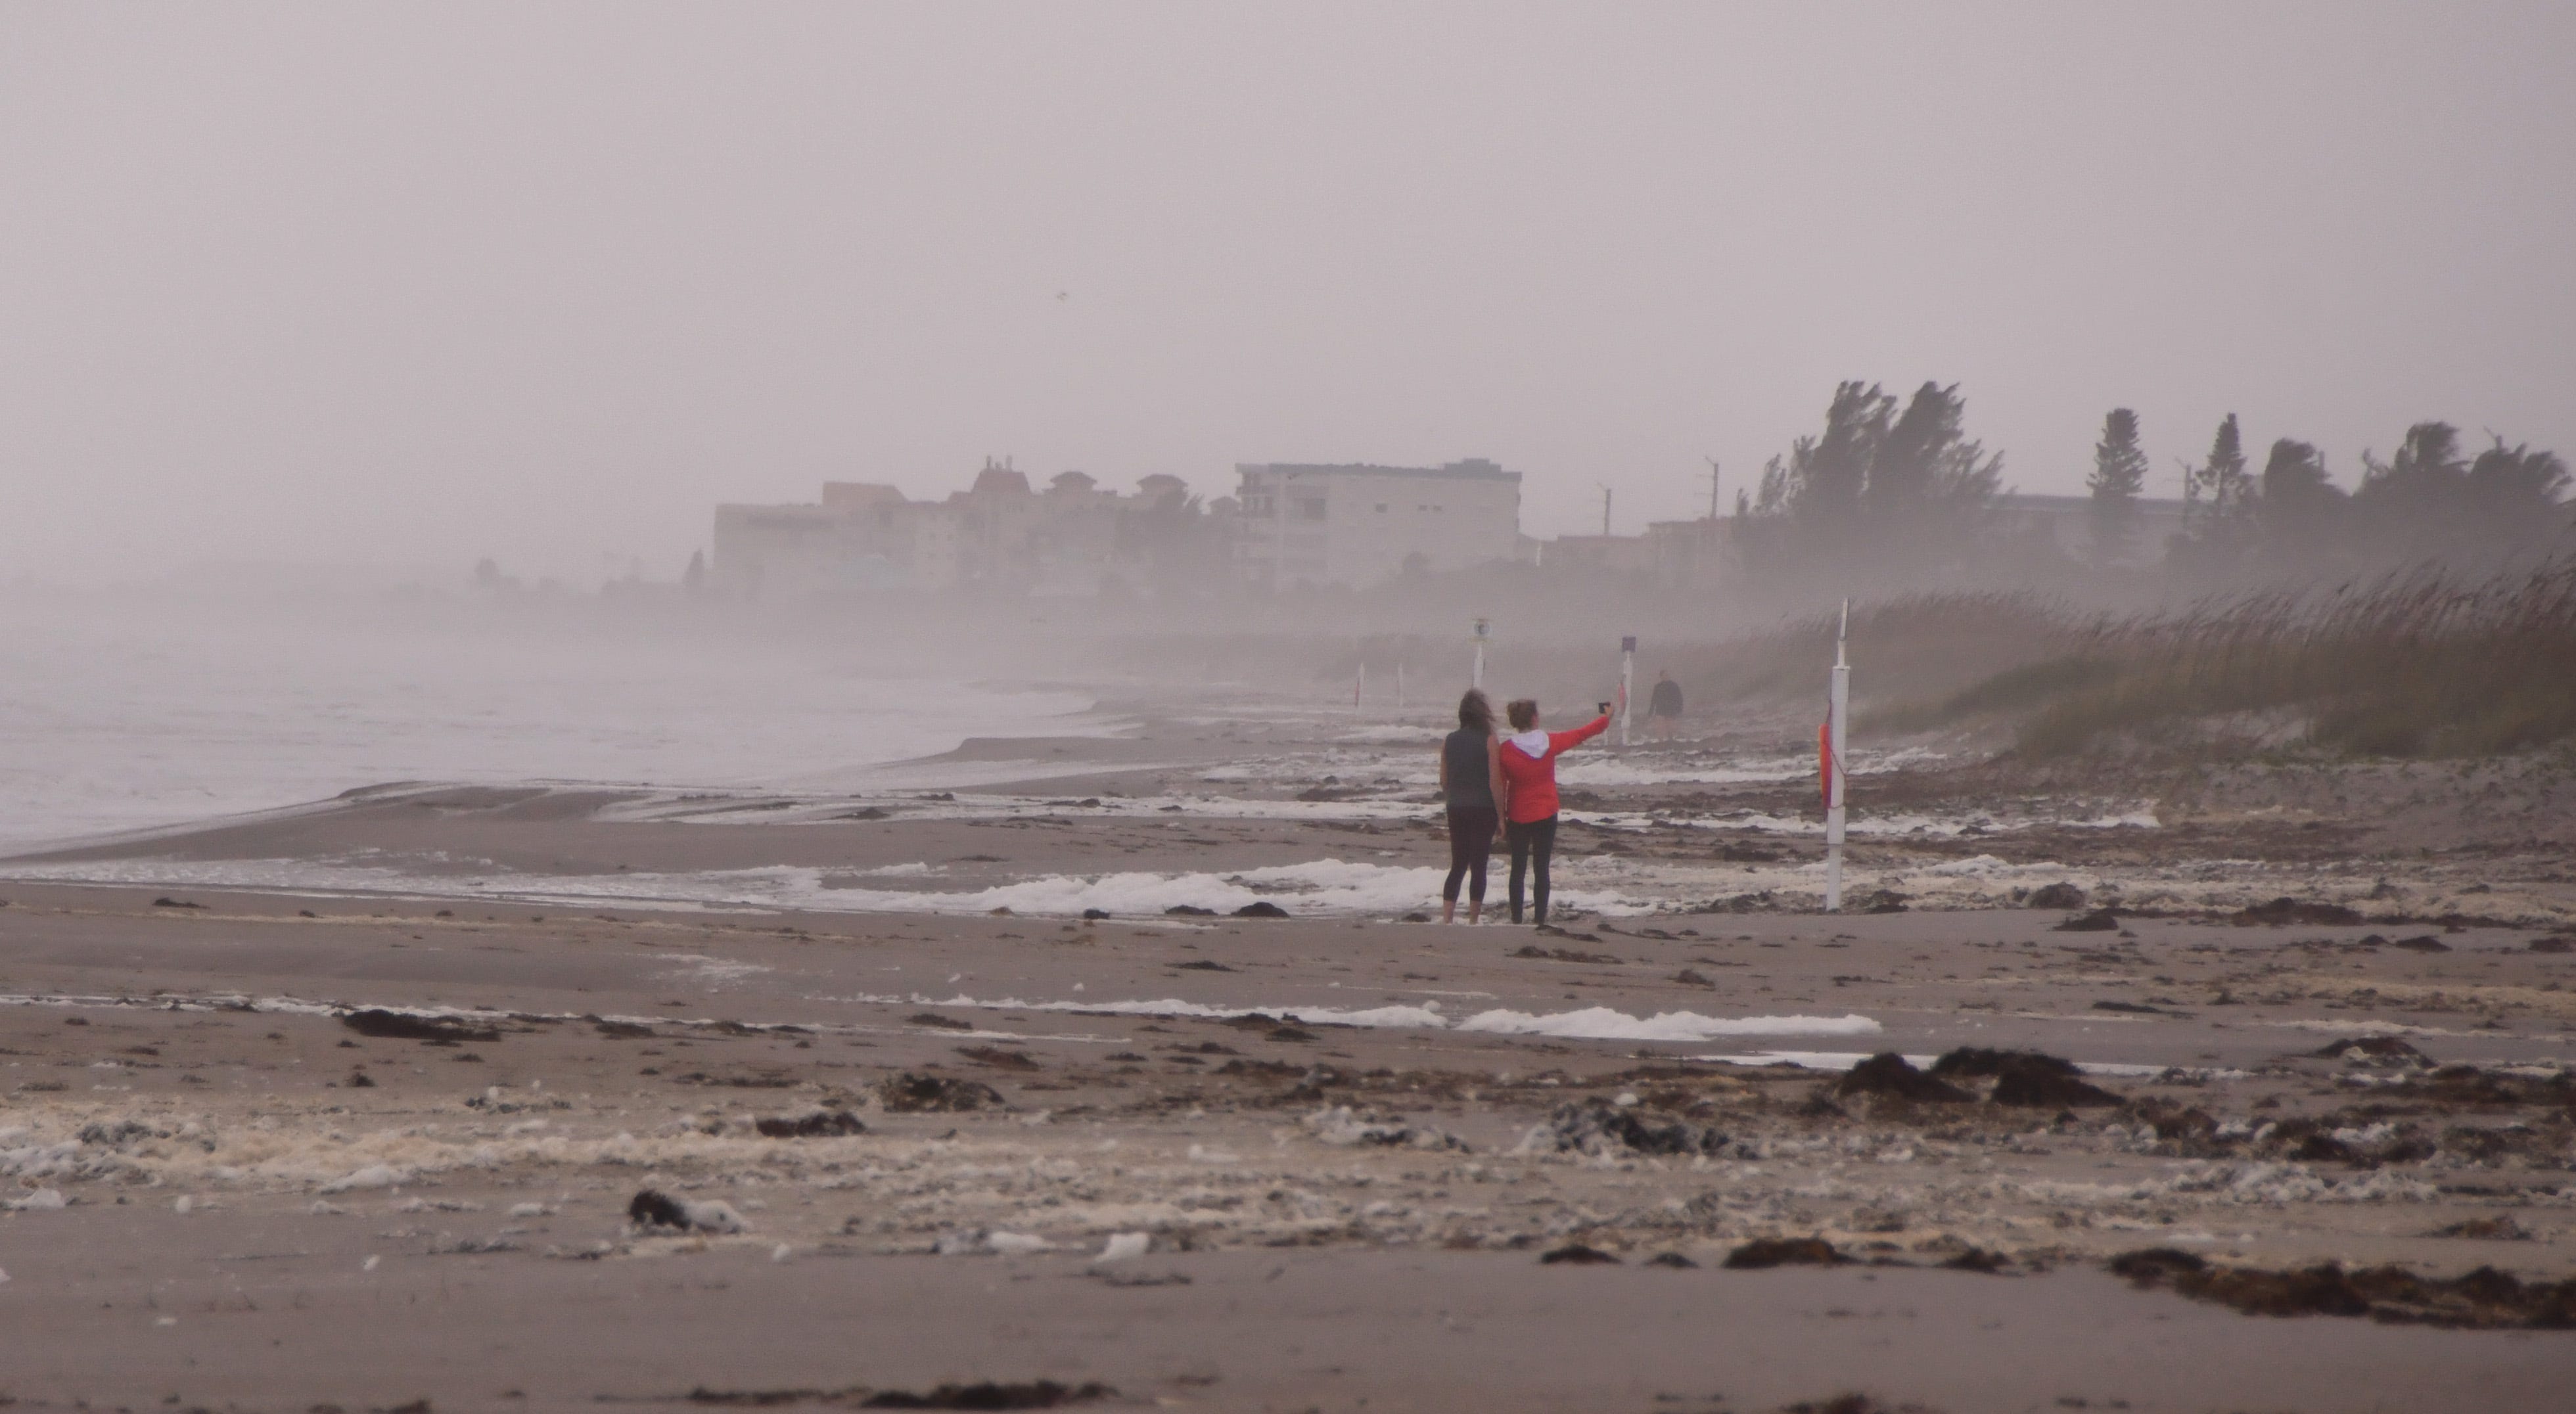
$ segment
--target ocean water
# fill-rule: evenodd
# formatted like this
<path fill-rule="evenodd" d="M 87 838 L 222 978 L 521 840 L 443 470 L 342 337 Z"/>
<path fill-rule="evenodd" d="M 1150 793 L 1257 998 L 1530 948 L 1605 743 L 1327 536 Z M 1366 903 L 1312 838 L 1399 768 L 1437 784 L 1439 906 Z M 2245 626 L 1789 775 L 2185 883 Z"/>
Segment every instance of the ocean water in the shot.
<path fill-rule="evenodd" d="M 119 601 L 22 598 L 0 601 L 0 854 L 78 838 L 312 802 L 361 786 L 397 781 L 588 781 L 710 787 L 782 786 L 950 750 L 970 736 L 1081 735 L 1110 731 L 1082 692 L 1029 687 L 886 661 L 862 647 L 702 632 L 662 635 L 622 626 L 533 629 L 460 615 L 409 615 L 365 609 L 279 613 Z"/>

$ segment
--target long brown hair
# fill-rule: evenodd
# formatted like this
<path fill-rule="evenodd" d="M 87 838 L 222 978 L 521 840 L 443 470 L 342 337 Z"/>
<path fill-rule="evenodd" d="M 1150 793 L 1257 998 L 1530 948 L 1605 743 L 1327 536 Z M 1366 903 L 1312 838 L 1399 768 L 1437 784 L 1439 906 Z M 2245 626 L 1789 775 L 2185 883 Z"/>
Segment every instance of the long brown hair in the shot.
<path fill-rule="evenodd" d="M 1517 699 L 1506 705 L 1508 719 L 1515 730 L 1522 731 L 1530 730 L 1535 724 L 1538 716 L 1538 703 L 1533 699 Z"/>
<path fill-rule="evenodd" d="M 1480 689 L 1471 689 L 1461 698 L 1458 709 L 1458 718 L 1461 729 L 1488 735 L 1493 733 L 1493 712 L 1490 702 Z"/>

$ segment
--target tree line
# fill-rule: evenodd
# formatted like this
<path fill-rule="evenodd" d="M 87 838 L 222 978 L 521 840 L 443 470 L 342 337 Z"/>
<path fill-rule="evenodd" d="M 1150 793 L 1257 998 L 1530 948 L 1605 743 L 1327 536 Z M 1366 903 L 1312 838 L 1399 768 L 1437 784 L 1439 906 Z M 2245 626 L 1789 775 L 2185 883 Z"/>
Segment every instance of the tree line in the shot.
<path fill-rule="evenodd" d="M 2475 568 L 2573 547 L 2569 467 L 2557 453 L 2491 435 L 2492 446 L 2469 449 L 2455 426 L 2435 420 L 2413 424 L 2385 462 L 2369 451 L 2353 488 L 2338 486 L 2322 452 L 2310 442 L 2279 437 L 2255 471 L 2234 413 L 2221 421 L 2203 458 L 2183 463 L 2180 528 L 2150 531 L 2144 501 L 2150 470 L 2139 414 L 2125 407 L 2106 413 L 2088 479 L 2083 533 L 2073 547 L 2003 508 L 2003 458 L 1969 435 L 1959 385 L 1927 382 L 1902 401 L 1875 383 L 1838 384 L 1820 429 L 1769 460 L 1756 487 L 1738 493 L 1734 529 L 1738 568 L 1762 583 L 1796 583 L 1823 577 L 1865 588 L 1991 578 L 2000 568 L 2025 574 L 2043 565 L 2169 576 L 2191 587 L 2266 578 L 2370 571 L 2428 560 Z"/>

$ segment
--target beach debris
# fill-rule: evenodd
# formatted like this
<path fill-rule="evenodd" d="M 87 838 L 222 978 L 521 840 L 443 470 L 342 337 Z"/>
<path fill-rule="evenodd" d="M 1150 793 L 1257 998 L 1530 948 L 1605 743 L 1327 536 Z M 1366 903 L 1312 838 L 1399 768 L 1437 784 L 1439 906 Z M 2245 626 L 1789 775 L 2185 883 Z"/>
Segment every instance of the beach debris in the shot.
<path fill-rule="evenodd" d="M 1179 970 L 1191 970 L 1217 972 L 1233 972 L 1237 970 L 1227 965 L 1210 960 L 1198 959 L 1170 965 Z"/>
<path fill-rule="evenodd" d="M 1558 1105 L 1547 1122 L 1530 1128 L 1518 1147 L 1521 1152 L 1579 1152 L 1596 1157 L 1630 1154 L 1687 1156 L 1696 1155 L 1718 1156 L 1728 1151 L 1730 1137 L 1714 1129 L 1678 1121 L 1658 1125 L 1640 1117 L 1635 1108 L 1594 1096 Z"/>
<path fill-rule="evenodd" d="M 996 1046 L 970 1046 L 957 1048 L 957 1053 L 978 1064 L 1014 1071 L 1032 1072 L 1042 1068 L 1024 1052 Z"/>
<path fill-rule="evenodd" d="M 153 907 L 179 909 L 203 909 L 205 904 L 163 896 L 153 900 Z"/>
<path fill-rule="evenodd" d="M 2043 886 L 2033 891 L 2025 901 L 2025 906 L 2034 909 L 2083 910 L 2089 901 L 2086 891 L 2073 883 L 2061 881 Z"/>
<path fill-rule="evenodd" d="M 975 1081 L 906 1072 L 880 1082 L 876 1090 L 881 1107 L 891 1113 L 970 1111 L 989 1107 L 1000 1108 L 1006 1104 L 997 1090 Z"/>
<path fill-rule="evenodd" d="M 1242 918 L 1287 918 L 1291 915 L 1284 908 L 1267 900 L 1256 900 L 1232 911 L 1232 916 Z"/>
<path fill-rule="evenodd" d="M 2247 907 L 2230 916 L 2229 921 L 2239 926 L 2269 925 L 2352 926 L 2363 922 L 2362 916 L 2356 911 L 2344 905 L 2298 900 L 2285 896 Z"/>
<path fill-rule="evenodd" d="M 1465 1150 L 1468 1146 L 1461 1140 L 1435 1128 L 1372 1118 L 1345 1105 L 1323 1107 L 1305 1117 L 1302 1124 L 1318 1139 L 1327 1144 L 1346 1146 L 1403 1147 Z"/>
<path fill-rule="evenodd" d="M 1151 1247 L 1151 1235 L 1143 1232 L 1115 1233 L 1106 1238 L 1103 1249 L 1091 1260 L 1095 1262 L 1112 1262 L 1129 1260 L 1147 1255 Z"/>
<path fill-rule="evenodd" d="M 1786 1265 L 1841 1265 L 1853 1261 L 1819 1237 L 1755 1239 L 1732 1250 L 1721 1264 L 1726 1268 L 1741 1270 L 1766 1269 Z"/>
<path fill-rule="evenodd" d="M 363 1068 L 355 1068 L 342 1084 L 347 1088 L 377 1088 L 377 1082 L 371 1078 Z"/>
<path fill-rule="evenodd" d="M 858 1401 L 857 1407 L 867 1409 L 978 1410 L 1017 1410 L 1053 1408 L 1118 1398 L 1116 1388 L 1094 1381 L 1071 1387 L 1047 1379 L 1022 1383 L 981 1382 L 967 1385 L 944 1384 L 925 1394 L 899 1390 L 880 1391 Z"/>
<path fill-rule="evenodd" d="M 1216 915 L 1215 909 L 1185 904 L 1170 906 L 1164 910 L 1165 916 L 1202 917 L 1211 917 Z"/>
<path fill-rule="evenodd" d="M 1942 1269 L 1967 1271 L 1989 1274 L 1998 1273 L 2011 1264 L 2011 1259 L 2000 1253 L 1984 1249 L 1970 1247 L 1953 1255 L 1937 1264 Z"/>
<path fill-rule="evenodd" d="M 2052 931 L 2074 932 L 2116 931 L 2120 926 L 2114 911 L 2107 907 L 2072 915 L 2053 927 Z"/>
<path fill-rule="evenodd" d="M 1888 1405 L 1864 1393 L 1851 1392 L 1820 1401 L 1802 1401 L 1781 1407 L 1778 1414 L 1940 1414 L 1936 1410 L 1911 1402 L 1900 1405 Z"/>
<path fill-rule="evenodd" d="M 2524 1228 L 2510 1214 L 2496 1217 L 2477 1217 L 2450 1224 L 2427 1233 L 2428 1237 L 2478 1240 L 2521 1241 L 2533 1240 L 2534 1234 Z"/>
<path fill-rule="evenodd" d="M 649 1025 L 592 1016 L 584 1019 L 591 1021 L 597 1034 L 610 1039 L 652 1039 L 659 1034 Z"/>
<path fill-rule="evenodd" d="M 497 1042 L 502 1036 L 497 1029 L 473 1026 L 445 1017 L 420 1015 L 377 1008 L 363 1008 L 342 1013 L 340 1020 L 349 1029 L 369 1038 L 415 1040 L 432 1043 Z"/>
<path fill-rule="evenodd" d="M 2427 934 L 2396 940 L 2391 946 L 2412 951 L 2428 953 L 2447 953 L 2452 949 L 2437 937 Z"/>
<path fill-rule="evenodd" d="M 911 1025 L 953 1030 L 970 1031 L 975 1029 L 972 1023 L 951 1018 L 933 1012 L 921 1012 L 906 1018 L 906 1024 Z"/>
<path fill-rule="evenodd" d="M 1619 1264 L 1622 1259 L 1610 1253 L 1579 1242 L 1575 1242 L 1544 1252 L 1540 1258 L 1541 1264 L 1589 1265 L 1608 1264 Z"/>
<path fill-rule="evenodd" d="M 1083 920 L 1096 922 L 1110 919 L 1113 915 L 1108 910 L 1092 907 L 1083 909 L 1080 916 Z"/>
<path fill-rule="evenodd" d="M 2472 1328 L 2568 1329 L 2576 1326 L 2576 1280 L 2526 1282 L 2485 1265 L 2456 1278 L 2427 1278 L 2393 1265 L 2348 1269 L 2331 1262 L 2291 1271 L 2216 1265 L 2193 1253 L 2171 1248 L 2150 1248 L 2115 1256 L 2108 1269 L 2143 1289 L 2168 1288 L 2187 1297 L 2222 1304 L 2250 1315 L 2290 1316 L 2303 1315 L 2366 1316 L 2385 1322 Z"/>
<path fill-rule="evenodd" d="M 1680 1252 L 1663 1252 L 1648 1259 L 1642 1264 L 1646 1266 L 1675 1269 L 1696 1269 L 1701 1265 Z"/>
<path fill-rule="evenodd" d="M 1513 958 L 1522 959 L 1549 960 L 1564 962 L 1592 964 L 1619 964 L 1624 960 L 1614 955 L 1567 949 L 1542 949 L 1532 945 L 1526 945 L 1507 955 Z"/>
<path fill-rule="evenodd" d="M 754 1127 L 760 1135 L 770 1138 L 785 1139 L 851 1136 L 866 1133 L 866 1127 L 858 1117 L 846 1110 L 820 1109 L 794 1116 L 760 1117 L 754 1120 Z"/>
<path fill-rule="evenodd" d="M 2431 1069 L 2435 1064 L 2431 1058 L 2408 1042 L 2393 1036 L 2372 1036 L 2337 1040 L 2313 1053 L 2317 1057 L 2341 1061 L 2349 1065 L 2388 1069 Z"/>
<path fill-rule="evenodd" d="M 2547 954 L 2562 954 L 2576 952 L 2576 936 L 2553 935 L 2531 939 L 2526 945 L 2528 952 Z"/>
<path fill-rule="evenodd" d="M 1676 984 L 1707 988 L 1712 988 L 1716 985 L 1713 980 L 1693 969 L 1685 968 L 1675 974 L 1673 980 Z"/>
<path fill-rule="evenodd" d="M 153 1126 L 131 1118 L 120 1118 L 113 1121 L 93 1121 L 84 1125 L 76 1132 L 80 1144 L 118 1148 L 122 1149 L 139 1141 L 171 1137 L 171 1131 Z"/>
<path fill-rule="evenodd" d="M 1852 1067 L 1831 1089 L 1838 1099 L 1859 1096 L 1884 1096 L 1915 1102 L 1944 1103 L 1969 1103 L 1973 1097 L 1955 1086 L 1915 1068 L 1903 1055 L 1894 1052 L 1878 1053 Z"/>
<path fill-rule="evenodd" d="M 1936 1077 L 1993 1077 L 1996 1082 L 1986 1098 L 1993 1104 L 2018 1107 L 2063 1108 L 2119 1105 L 2120 1097 L 2080 1079 L 2080 1070 L 2072 1061 L 2038 1052 L 1962 1047 L 1938 1057 L 1929 1072 Z"/>
<path fill-rule="evenodd" d="M 628 1219 L 637 1229 L 732 1234 L 744 1232 L 747 1224 L 728 1203 L 712 1200 L 691 1200 L 676 1198 L 654 1189 L 642 1189 L 635 1194 L 628 1206 Z"/>

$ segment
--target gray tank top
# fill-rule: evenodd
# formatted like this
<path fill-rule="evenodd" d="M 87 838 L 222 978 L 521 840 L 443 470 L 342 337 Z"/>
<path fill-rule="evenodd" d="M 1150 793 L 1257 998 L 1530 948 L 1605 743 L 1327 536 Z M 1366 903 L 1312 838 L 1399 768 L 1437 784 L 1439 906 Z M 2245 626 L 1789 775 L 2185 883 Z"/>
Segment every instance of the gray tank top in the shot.
<path fill-rule="evenodd" d="M 1447 780 L 1446 803 L 1451 808 L 1493 808 L 1495 803 L 1492 793 L 1488 752 L 1489 735 L 1462 728 L 1449 734 L 1444 741 L 1443 752 Z"/>

